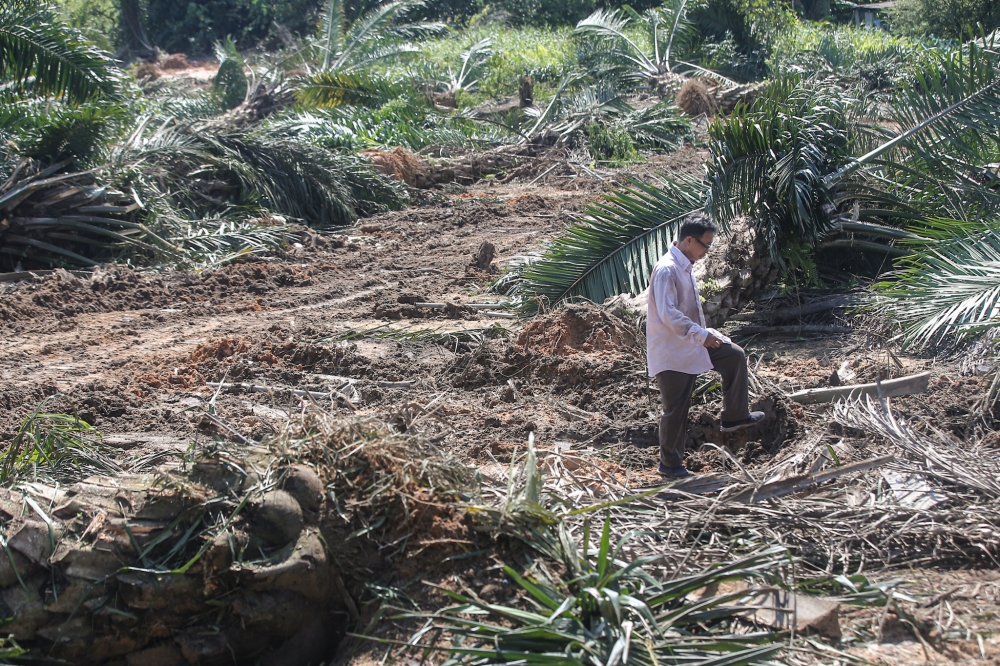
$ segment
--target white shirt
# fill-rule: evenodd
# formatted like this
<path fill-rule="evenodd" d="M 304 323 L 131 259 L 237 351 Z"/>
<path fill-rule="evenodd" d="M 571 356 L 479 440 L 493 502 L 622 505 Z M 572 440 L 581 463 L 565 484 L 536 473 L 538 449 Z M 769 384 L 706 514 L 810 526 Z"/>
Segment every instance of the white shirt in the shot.
<path fill-rule="evenodd" d="M 648 372 L 651 377 L 666 370 L 676 371 L 688 374 L 699 374 L 712 369 L 713 365 L 704 343 L 710 331 L 728 343 L 728 338 L 707 327 L 702 308 L 697 283 L 692 272 L 692 263 L 674 244 L 656 263 L 651 273 L 647 315 L 647 350 Z"/>

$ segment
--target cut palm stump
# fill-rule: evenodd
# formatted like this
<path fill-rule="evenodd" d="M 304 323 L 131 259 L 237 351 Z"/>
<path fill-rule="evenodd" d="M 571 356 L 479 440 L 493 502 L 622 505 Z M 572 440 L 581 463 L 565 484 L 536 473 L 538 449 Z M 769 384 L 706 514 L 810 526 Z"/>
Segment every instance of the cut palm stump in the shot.
<path fill-rule="evenodd" d="M 800 404 L 815 404 L 827 402 L 833 402 L 839 399 L 855 399 L 863 396 L 882 397 L 896 397 L 925 392 L 929 385 L 930 372 L 923 372 L 918 374 L 875 383 L 803 390 L 789 395 L 789 399 Z"/>

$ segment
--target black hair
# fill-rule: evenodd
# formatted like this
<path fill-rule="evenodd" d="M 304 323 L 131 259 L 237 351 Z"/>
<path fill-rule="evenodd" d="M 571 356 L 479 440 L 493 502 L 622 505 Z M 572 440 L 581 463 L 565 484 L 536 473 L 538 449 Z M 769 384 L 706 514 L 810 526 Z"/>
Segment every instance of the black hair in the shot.
<path fill-rule="evenodd" d="M 702 215 L 697 215 L 688 219 L 681 225 L 677 239 L 679 243 L 687 237 L 694 237 L 700 239 L 705 233 L 710 231 L 714 233 L 718 231 L 718 226 L 707 217 Z"/>

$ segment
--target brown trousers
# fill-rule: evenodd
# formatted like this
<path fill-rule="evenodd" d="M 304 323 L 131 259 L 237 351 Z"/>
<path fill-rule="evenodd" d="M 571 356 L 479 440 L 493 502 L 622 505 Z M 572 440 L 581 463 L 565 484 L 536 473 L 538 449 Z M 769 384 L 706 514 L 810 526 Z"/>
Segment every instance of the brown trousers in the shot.
<path fill-rule="evenodd" d="M 664 371 L 655 376 L 660 393 L 663 410 L 659 423 L 660 463 L 663 467 L 674 468 L 683 466 L 687 435 L 687 421 L 696 375 L 673 371 Z M 745 352 L 736 344 L 724 344 L 716 349 L 707 349 L 714 368 L 722 377 L 723 402 L 722 421 L 739 421 L 749 417 L 748 373 Z"/>

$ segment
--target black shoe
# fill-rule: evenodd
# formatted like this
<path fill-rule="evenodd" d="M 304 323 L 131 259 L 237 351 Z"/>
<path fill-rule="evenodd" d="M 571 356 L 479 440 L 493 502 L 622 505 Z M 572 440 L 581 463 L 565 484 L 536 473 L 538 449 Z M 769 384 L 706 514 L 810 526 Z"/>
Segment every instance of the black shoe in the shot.
<path fill-rule="evenodd" d="M 750 413 L 748 418 L 738 421 L 721 421 L 720 428 L 721 432 L 733 432 L 754 426 L 766 418 L 765 412 L 755 411 Z"/>
<path fill-rule="evenodd" d="M 668 478 L 683 478 L 693 476 L 695 474 L 683 466 L 671 468 L 666 467 L 661 463 L 658 467 L 658 471 L 661 476 Z"/>

